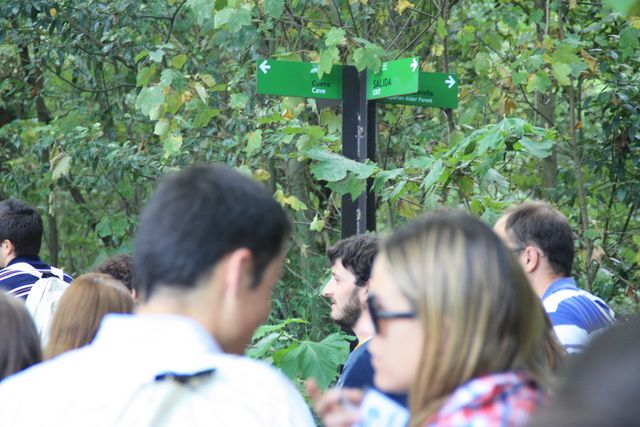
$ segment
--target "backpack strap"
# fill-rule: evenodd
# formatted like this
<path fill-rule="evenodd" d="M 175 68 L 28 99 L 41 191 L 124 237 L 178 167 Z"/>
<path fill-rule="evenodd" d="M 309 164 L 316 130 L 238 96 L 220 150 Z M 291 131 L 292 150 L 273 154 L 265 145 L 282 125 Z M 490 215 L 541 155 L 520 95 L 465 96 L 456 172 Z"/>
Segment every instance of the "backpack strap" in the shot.
<path fill-rule="evenodd" d="M 19 263 L 12 264 L 7 267 L 7 270 L 11 270 L 18 271 L 32 275 L 38 277 L 38 279 L 42 278 L 43 274 L 38 270 L 30 264 L 25 262 L 17 262 Z"/>

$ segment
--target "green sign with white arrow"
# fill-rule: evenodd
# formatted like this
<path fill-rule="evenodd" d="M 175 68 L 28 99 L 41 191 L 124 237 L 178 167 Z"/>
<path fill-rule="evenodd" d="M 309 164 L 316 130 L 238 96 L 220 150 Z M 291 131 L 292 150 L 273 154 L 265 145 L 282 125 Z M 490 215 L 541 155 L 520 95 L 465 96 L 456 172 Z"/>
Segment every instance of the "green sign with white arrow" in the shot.
<path fill-rule="evenodd" d="M 333 65 L 331 73 L 318 77 L 318 65 L 313 63 L 283 61 L 268 59 L 259 59 L 257 65 L 257 94 L 312 98 L 337 99 L 342 99 L 342 65 Z"/>
<path fill-rule="evenodd" d="M 407 95 L 391 97 L 380 101 L 380 102 L 395 104 L 404 104 L 428 107 L 456 108 L 458 103 L 458 89 L 459 83 L 457 74 L 441 73 L 432 73 L 420 72 L 419 81 L 419 90 L 415 93 Z"/>
<path fill-rule="evenodd" d="M 417 57 L 411 57 L 383 63 L 378 73 L 367 73 L 367 99 L 371 100 L 418 92 L 419 61 Z"/>

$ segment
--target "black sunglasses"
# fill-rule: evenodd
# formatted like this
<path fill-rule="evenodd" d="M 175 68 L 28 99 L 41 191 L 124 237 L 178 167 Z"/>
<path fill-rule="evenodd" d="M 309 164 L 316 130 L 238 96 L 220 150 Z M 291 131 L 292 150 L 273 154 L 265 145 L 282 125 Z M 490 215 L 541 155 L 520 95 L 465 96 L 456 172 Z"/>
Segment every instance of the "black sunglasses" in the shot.
<path fill-rule="evenodd" d="M 375 334 L 379 333 L 379 323 L 380 319 L 406 319 L 415 318 L 417 315 L 415 311 L 405 312 L 395 312 L 385 311 L 380 309 L 375 296 L 371 294 L 368 295 L 367 301 L 369 312 L 374 326 Z"/>

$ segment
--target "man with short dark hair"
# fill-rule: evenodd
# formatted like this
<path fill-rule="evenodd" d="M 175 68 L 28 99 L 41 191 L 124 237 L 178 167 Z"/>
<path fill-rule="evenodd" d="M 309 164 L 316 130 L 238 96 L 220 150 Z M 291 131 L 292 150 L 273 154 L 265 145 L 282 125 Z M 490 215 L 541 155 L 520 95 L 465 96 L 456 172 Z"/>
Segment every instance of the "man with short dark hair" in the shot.
<path fill-rule="evenodd" d="M 0 384 L 0 425 L 23 426 L 46 425 L 83 426 L 187 426 L 192 425 L 309 427 L 314 425 L 308 407 L 289 381 L 280 373 L 266 364 L 240 356 L 250 342 L 253 332 L 269 313 L 271 291 L 281 274 L 285 243 L 290 225 L 280 205 L 256 182 L 234 170 L 221 166 L 196 166 L 166 177 L 143 211 L 134 244 L 134 271 L 142 302 L 135 315 L 106 315 L 93 343 L 28 370 Z"/>
<path fill-rule="evenodd" d="M 371 364 L 371 355 L 368 350 L 369 340 L 374 335 L 374 328 L 367 304 L 370 277 L 373 263 L 378 252 L 378 240 L 375 234 L 366 234 L 349 237 L 338 242 L 327 250 L 327 257 L 331 265 L 331 277 L 322 290 L 322 296 L 330 300 L 331 306 L 330 318 L 343 327 L 353 331 L 358 341 L 357 345 L 346 361 L 336 387 L 345 387 L 365 389 L 375 388 L 373 382 L 374 370 Z M 406 396 L 392 395 L 387 395 L 401 404 L 406 404 Z"/>
<path fill-rule="evenodd" d="M 568 353 L 580 352 L 594 333 L 610 325 L 614 320 L 615 315 L 603 300 L 579 288 L 570 276 L 574 257 L 574 240 L 570 226 L 566 218 L 556 209 L 544 202 L 529 202 L 514 207 L 506 211 L 494 226 L 494 230 L 515 253 L 535 292 L 539 295 L 552 323 L 557 337 Z"/>
<path fill-rule="evenodd" d="M 32 207 L 17 199 L 7 199 L 0 202 L 0 289 L 12 295 L 26 299 L 34 283 L 41 278 L 55 275 L 59 277 L 63 277 L 65 282 L 70 283 L 73 279 L 61 271 L 43 262 L 39 257 L 39 253 L 42 241 L 43 227 L 41 217 Z"/>

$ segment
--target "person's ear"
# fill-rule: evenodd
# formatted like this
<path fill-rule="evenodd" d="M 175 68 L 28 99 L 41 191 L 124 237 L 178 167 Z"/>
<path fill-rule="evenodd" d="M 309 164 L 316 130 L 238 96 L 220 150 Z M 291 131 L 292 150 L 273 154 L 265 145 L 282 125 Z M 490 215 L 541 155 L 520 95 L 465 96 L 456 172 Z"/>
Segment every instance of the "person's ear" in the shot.
<path fill-rule="evenodd" d="M 10 240 L 6 239 L 0 243 L 0 249 L 4 251 L 6 256 L 16 255 L 15 254 L 15 248 L 13 244 Z"/>
<path fill-rule="evenodd" d="M 370 280 L 368 280 L 360 287 L 359 292 L 360 302 L 366 305 L 368 297 L 369 291 Z"/>
<path fill-rule="evenodd" d="M 228 255 L 223 268 L 223 278 L 224 294 L 227 296 L 236 296 L 244 289 L 249 287 L 251 283 L 252 273 L 252 254 L 250 250 L 246 248 L 241 248 L 235 250 Z"/>
<path fill-rule="evenodd" d="M 537 269 L 539 265 L 540 261 L 540 254 L 537 249 L 532 246 L 527 246 L 524 250 L 522 254 L 523 258 L 523 267 L 526 273 L 530 273 Z"/>

